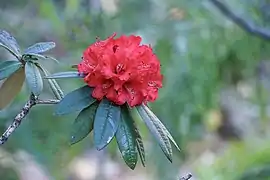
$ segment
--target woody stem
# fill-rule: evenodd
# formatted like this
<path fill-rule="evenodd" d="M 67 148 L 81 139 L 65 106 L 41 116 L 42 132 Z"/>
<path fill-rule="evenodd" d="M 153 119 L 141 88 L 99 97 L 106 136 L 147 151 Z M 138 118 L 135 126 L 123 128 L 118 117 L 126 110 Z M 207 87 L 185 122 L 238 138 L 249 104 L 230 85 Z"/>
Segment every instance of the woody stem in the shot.
<path fill-rule="evenodd" d="M 40 100 L 35 96 L 32 94 L 31 94 L 29 99 L 25 104 L 21 110 L 15 117 L 13 120 L 13 121 L 6 130 L 0 138 L 0 145 L 4 144 L 8 139 L 13 132 L 19 127 L 22 121 L 26 116 L 29 112 L 32 107 L 38 104 L 56 104 L 60 101 L 58 100 Z"/>
<path fill-rule="evenodd" d="M 192 176 L 193 175 L 189 173 L 189 174 L 186 175 L 180 178 L 179 180 L 190 180 Z"/>

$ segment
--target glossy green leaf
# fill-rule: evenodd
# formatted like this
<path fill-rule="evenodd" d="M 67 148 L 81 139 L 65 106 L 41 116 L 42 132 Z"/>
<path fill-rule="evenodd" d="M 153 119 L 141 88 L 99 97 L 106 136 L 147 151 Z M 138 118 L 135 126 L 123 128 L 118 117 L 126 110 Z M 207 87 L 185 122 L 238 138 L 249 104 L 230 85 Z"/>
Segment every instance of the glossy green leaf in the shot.
<path fill-rule="evenodd" d="M 107 146 L 113 138 L 118 128 L 121 118 L 120 114 L 121 114 L 120 106 L 115 105 L 111 102 L 106 99 L 103 99 L 100 103 L 95 117 L 94 128 L 94 143 L 97 150 L 100 150 Z"/>
<path fill-rule="evenodd" d="M 166 134 L 173 143 L 178 150 L 180 151 L 180 148 L 179 147 L 170 133 L 164 125 L 152 111 L 145 105 L 143 105 L 143 107 L 145 110 L 149 115 L 152 119 L 155 119 L 157 124 L 161 127 L 162 127 L 162 128 Z"/>
<path fill-rule="evenodd" d="M 19 47 L 17 42 L 15 38 L 6 31 L 4 30 L 0 30 L 0 46 L 4 47 L 6 49 L 11 53 L 18 58 L 21 56 L 20 48 Z"/>
<path fill-rule="evenodd" d="M 18 62 L 20 61 L 9 60 L 7 61 L 3 61 L 5 62 L 0 63 L 0 80 L 4 79 L 8 77 L 16 71 L 21 67 L 22 67 L 22 63 Z"/>
<path fill-rule="evenodd" d="M 0 110 L 1 110 L 7 106 L 9 104 L 10 104 L 17 94 L 20 92 L 23 85 L 25 79 L 25 75 L 24 70 L 25 69 L 21 68 L 18 70 L 5 80 L 5 81 L 0 87 Z"/>
<path fill-rule="evenodd" d="M 92 130 L 93 128 L 94 120 L 97 108 L 99 104 L 99 103 L 97 100 L 96 102 L 82 110 L 77 117 L 74 122 L 72 126 L 71 138 L 70 143 L 73 144 L 74 144 L 80 141 L 86 137 Z"/>
<path fill-rule="evenodd" d="M 85 77 L 85 74 L 80 73 L 77 71 L 70 71 L 66 72 L 63 72 L 57 73 L 44 77 L 46 79 L 54 79 L 69 78 L 81 78 Z"/>
<path fill-rule="evenodd" d="M 25 70 L 26 80 L 29 87 L 32 93 L 36 96 L 40 95 L 43 89 L 43 80 L 38 67 L 33 63 L 31 62 L 27 62 L 25 65 Z"/>
<path fill-rule="evenodd" d="M 97 100 L 91 96 L 92 92 L 93 89 L 86 85 L 86 86 L 81 87 L 67 94 L 56 106 L 55 115 L 62 115 L 72 113 L 78 111 L 80 111 L 92 104 Z"/>
<path fill-rule="evenodd" d="M 29 47 L 25 50 L 25 54 L 32 53 L 38 54 L 43 53 L 52 49 L 56 46 L 54 42 L 40 42 L 38 43 L 37 43 Z"/>
<path fill-rule="evenodd" d="M 119 149 L 126 164 L 133 170 L 135 169 L 138 159 L 138 154 L 136 148 L 136 137 L 133 126 L 133 121 L 126 106 L 123 106 L 121 109 L 121 119 L 120 124 L 117 131 L 115 136 L 116 138 Z"/>
<path fill-rule="evenodd" d="M 50 88 L 52 91 L 55 97 L 59 100 L 60 100 L 64 98 L 64 94 L 61 88 L 55 79 L 48 79 L 48 81 Z M 44 74 L 46 76 L 50 75 L 50 74 L 45 68 L 40 65 L 37 65 Z"/>
<path fill-rule="evenodd" d="M 137 109 L 141 117 L 145 123 L 151 133 L 157 141 L 159 144 L 162 150 L 170 162 L 172 162 L 172 149 L 169 138 L 163 128 L 163 127 L 160 126 L 160 123 L 158 123 L 159 120 L 152 117 L 146 110 L 144 105 L 140 105 L 142 106 L 137 106 Z"/>

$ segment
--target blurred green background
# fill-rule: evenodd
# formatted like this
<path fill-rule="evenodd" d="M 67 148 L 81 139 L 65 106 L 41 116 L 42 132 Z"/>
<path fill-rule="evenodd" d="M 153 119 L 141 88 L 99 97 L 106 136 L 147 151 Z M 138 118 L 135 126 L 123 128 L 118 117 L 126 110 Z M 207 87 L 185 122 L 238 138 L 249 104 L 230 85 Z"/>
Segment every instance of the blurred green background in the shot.
<path fill-rule="evenodd" d="M 151 44 L 162 63 L 162 71 L 165 77 L 164 86 L 160 91 L 158 100 L 150 106 L 173 134 L 182 151 L 178 152 L 174 149 L 174 162 L 170 165 L 142 123 L 138 124 L 146 146 L 147 165 L 144 169 L 139 162 L 135 171 L 128 170 L 120 156 L 115 142 L 111 143 L 107 149 L 99 152 L 93 148 L 92 135 L 72 147 L 68 146 L 69 134 L 75 114 L 63 117 L 53 117 L 53 106 L 34 107 L 29 115 L 5 145 L 0 147 L 0 180 L 142 180 L 176 180 L 190 171 L 193 175 L 192 180 L 270 180 L 270 143 L 269 122 L 270 108 L 269 104 L 270 76 L 270 43 L 248 34 L 226 18 L 207 0 L 67 0 L 8 0 L 0 0 L 0 27 L 15 36 L 22 49 L 40 41 L 56 41 L 57 47 L 49 53 L 61 62 L 59 66 L 49 62 L 44 65 L 52 72 L 69 70 L 71 65 L 79 63 L 84 49 L 95 41 L 95 37 L 105 38 L 116 32 L 120 34 L 133 34 L 142 36 L 144 43 Z M 270 28 L 270 2 L 266 0 L 225 0 L 229 7 L 236 13 L 261 26 Z M 11 105 L 0 113 L 0 133 L 4 131 L 28 98 L 29 90 L 25 88 Z M 67 94 L 82 84 L 81 80 L 60 80 L 59 82 Z M 13 58 L 5 50 L 0 49 L 0 61 Z M 48 98 L 53 97 L 48 87 L 41 97 Z"/>

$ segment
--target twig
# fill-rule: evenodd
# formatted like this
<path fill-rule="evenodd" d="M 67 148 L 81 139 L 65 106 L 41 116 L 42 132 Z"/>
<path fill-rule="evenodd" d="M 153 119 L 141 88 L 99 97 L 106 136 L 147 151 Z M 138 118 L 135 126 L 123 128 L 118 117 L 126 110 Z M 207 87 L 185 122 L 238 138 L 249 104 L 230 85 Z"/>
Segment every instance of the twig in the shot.
<path fill-rule="evenodd" d="M 36 99 L 38 98 L 31 94 L 29 99 L 21 110 L 15 117 L 12 123 L 6 130 L 0 138 L 0 145 L 4 144 L 8 139 L 13 132 L 18 128 L 22 121 L 26 116 L 29 112 L 32 107 L 38 104 L 56 104 L 60 101 L 58 100 L 42 100 Z"/>
<path fill-rule="evenodd" d="M 232 21 L 237 25 L 246 31 L 253 35 L 261 38 L 266 40 L 270 40 L 270 29 L 265 28 L 261 27 L 255 27 L 257 26 L 253 23 L 248 21 L 241 17 L 240 17 L 237 15 L 224 4 L 223 1 L 217 0 L 210 0 L 215 7 L 224 15 Z"/>
<path fill-rule="evenodd" d="M 186 175 L 180 178 L 179 180 L 190 180 L 192 176 L 193 175 L 189 173 L 189 174 Z"/>
<path fill-rule="evenodd" d="M 59 100 L 50 99 L 48 100 L 41 100 L 37 99 L 36 102 L 36 104 L 55 104 L 59 103 Z"/>

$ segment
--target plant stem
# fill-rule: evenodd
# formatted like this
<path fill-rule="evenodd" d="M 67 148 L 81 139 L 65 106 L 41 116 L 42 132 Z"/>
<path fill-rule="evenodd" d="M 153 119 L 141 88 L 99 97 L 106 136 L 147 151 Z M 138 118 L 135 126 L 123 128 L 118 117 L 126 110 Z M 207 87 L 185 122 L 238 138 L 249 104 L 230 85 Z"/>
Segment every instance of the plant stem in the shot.
<path fill-rule="evenodd" d="M 23 108 L 21 110 L 15 117 L 13 121 L 6 130 L 0 138 L 0 145 L 4 144 L 15 130 L 19 127 L 22 121 L 26 116 L 29 112 L 32 107 L 38 104 L 56 104 L 60 101 L 58 100 L 40 100 L 32 94 L 31 94 L 29 99 L 25 104 Z"/>
<path fill-rule="evenodd" d="M 180 178 L 179 180 L 190 180 L 192 176 L 193 175 L 189 173 L 189 174 L 186 175 Z"/>
<path fill-rule="evenodd" d="M 225 3 L 221 0 L 210 0 L 211 3 L 225 16 L 241 28 L 252 35 L 259 37 L 265 40 L 270 40 L 270 31 L 268 28 L 260 27 L 256 26 L 253 22 L 243 18 L 234 13 L 235 12 L 225 5 Z"/>

